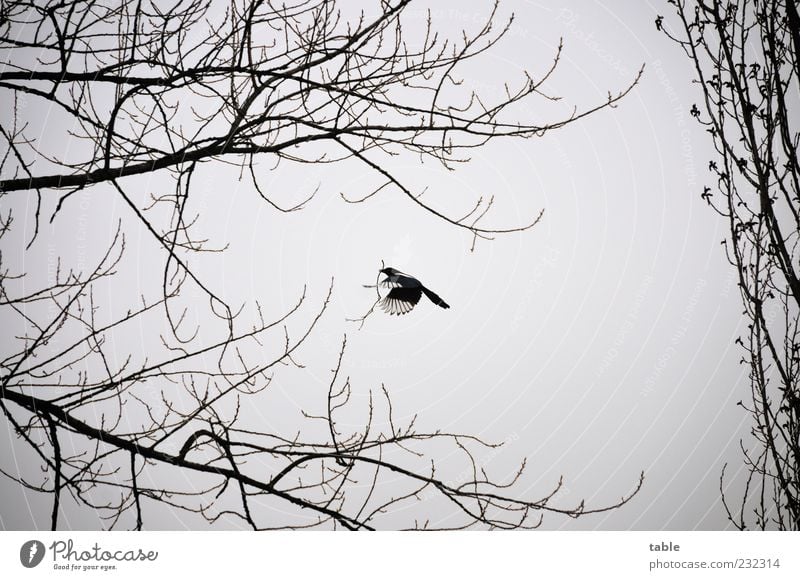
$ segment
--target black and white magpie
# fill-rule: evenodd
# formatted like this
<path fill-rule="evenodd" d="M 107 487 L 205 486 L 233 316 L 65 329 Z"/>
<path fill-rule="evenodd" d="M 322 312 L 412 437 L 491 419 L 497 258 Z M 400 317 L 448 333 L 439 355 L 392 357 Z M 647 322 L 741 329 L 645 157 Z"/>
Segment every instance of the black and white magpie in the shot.
<path fill-rule="evenodd" d="M 382 287 L 392 288 L 379 304 L 386 313 L 399 315 L 409 313 L 420 300 L 422 294 L 426 295 L 433 303 L 445 309 L 451 307 L 436 294 L 427 288 L 416 278 L 389 267 L 379 271 L 387 277 L 379 283 Z"/>

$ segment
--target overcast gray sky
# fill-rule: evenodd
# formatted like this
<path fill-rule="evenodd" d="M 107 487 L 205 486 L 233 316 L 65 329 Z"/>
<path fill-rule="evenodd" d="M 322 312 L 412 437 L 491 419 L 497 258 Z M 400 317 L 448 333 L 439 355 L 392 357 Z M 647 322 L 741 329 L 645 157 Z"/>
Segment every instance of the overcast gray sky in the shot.
<path fill-rule="evenodd" d="M 472 433 L 507 444 L 481 458 L 498 479 L 511 476 L 521 458 L 528 457 L 528 468 L 515 493 L 539 498 L 564 476 L 560 506 L 585 498 L 589 506 L 615 502 L 634 487 L 642 470 L 646 483 L 636 498 L 620 510 L 575 520 L 549 515 L 543 523 L 547 529 L 722 529 L 728 527 L 719 498 L 719 476 L 724 462 L 731 462 L 731 477 L 741 476 L 738 440 L 748 432 L 748 418 L 735 403 L 747 395 L 748 385 L 734 342 L 742 327 L 736 282 L 720 245 L 727 226 L 700 198 L 712 152 L 709 141 L 687 115 L 696 97 L 683 53 L 654 30 L 655 14 L 669 12 L 666 2 L 567 0 L 563 2 L 503 2 L 500 15 L 517 14 L 509 35 L 464 73 L 465 84 L 491 92 L 526 69 L 536 74 L 547 70 L 560 38 L 564 38 L 563 60 L 545 90 L 563 98 L 558 103 L 530 102 L 535 120 L 561 117 L 573 107 L 595 103 L 627 86 L 643 63 L 646 70 L 639 86 L 618 105 L 538 139 L 496 141 L 473 153 L 471 162 L 450 173 L 410 155 L 391 161 L 411 185 L 442 203 L 493 195 L 497 201 L 485 224 L 503 227 L 523 224 L 544 207 L 544 218 L 533 230 L 479 242 L 471 253 L 469 235 L 423 212 L 402 195 L 388 190 L 359 205 L 345 204 L 338 193 L 366 193 L 376 180 L 353 162 L 318 168 L 283 164 L 265 179 L 277 200 L 295 200 L 320 183 L 320 191 L 304 211 L 280 215 L 236 182 L 236 169 L 208 163 L 197 169 L 199 230 L 229 251 L 200 260 L 198 266 L 233 303 L 260 299 L 276 312 L 295 302 L 305 283 L 311 300 L 321 301 L 335 276 L 333 303 L 313 341 L 300 354 L 305 370 L 288 370 L 272 388 L 270 408 L 256 410 L 265 427 L 284 428 L 292 423 L 291 409 L 313 408 L 328 383 L 342 333 L 349 334 L 345 364 L 358 406 L 383 383 L 392 395 L 396 421 L 404 422 L 417 413 L 420 428 Z M 361 316 L 372 303 L 373 293 L 361 285 L 373 283 L 381 260 L 422 280 L 452 306 L 445 311 L 423 301 L 410 315 L 399 318 L 376 314 L 361 329 L 344 319 Z M 18 511 L 2 510 L 3 528 L 28 528 L 47 525 L 48 508 L 4 479 L 0 485 L 6 506 L 15 501 Z M 440 28 L 475 30 L 490 9 L 490 2 L 429 2 Z M 105 238 L 114 220 L 96 215 L 126 216 L 125 208 L 100 198 L 99 188 L 93 188 L 89 237 Z M 63 214 L 38 254 L 41 260 L 55 239 L 69 253 L 77 234 Z M 138 263 L 137 282 L 149 276 L 152 250 L 138 233 L 127 240 Z M 149 527 L 194 527 L 193 521 L 165 511 Z M 445 503 L 430 514 L 432 523 L 445 525 L 454 514 Z M 93 517 L 73 512 L 66 517 L 72 527 L 92 527 Z M 428 4 L 410 7 L 421 14 Z"/>

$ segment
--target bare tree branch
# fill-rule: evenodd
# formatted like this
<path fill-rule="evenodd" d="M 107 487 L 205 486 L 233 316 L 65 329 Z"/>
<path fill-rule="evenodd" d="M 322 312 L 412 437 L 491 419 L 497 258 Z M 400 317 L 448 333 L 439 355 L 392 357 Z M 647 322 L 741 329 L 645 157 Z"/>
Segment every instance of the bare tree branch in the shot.
<path fill-rule="evenodd" d="M 796 5 L 790 0 L 689 1 L 669 0 L 676 7 L 676 30 L 665 26 L 660 16 L 656 24 L 681 48 L 692 63 L 703 103 L 689 111 L 711 135 L 718 155 L 708 163 L 717 191 L 707 186 L 701 195 L 717 213 L 729 220 L 729 235 L 724 242 L 728 259 L 738 274 L 738 283 L 749 332 L 735 342 L 745 351 L 741 363 L 749 366 L 750 403 L 739 403 L 752 417 L 753 448 L 742 443 L 745 465 L 749 471 L 737 514 L 730 506 L 723 478 L 719 484 L 728 518 L 738 528 L 800 530 L 800 303 L 800 169 L 797 152 L 800 136 L 795 109 L 800 95 L 800 38 Z"/>
<path fill-rule="evenodd" d="M 6 113 L 0 120 L 0 196 L 34 208 L 25 252 L 34 252 L 42 242 L 41 212 L 50 213 L 50 228 L 70 228 L 69 209 L 87 191 L 120 200 L 125 216 L 92 265 L 63 266 L 59 253 L 45 279 L 13 261 L 0 252 L 0 317 L 12 332 L 0 351 L 0 406 L 19 453 L 30 453 L 42 467 L 35 477 L 0 465 L 0 471 L 23 487 L 52 497 L 51 526 L 55 530 L 66 507 L 93 510 L 107 527 L 145 528 L 157 506 L 252 529 L 294 528 L 377 529 L 402 508 L 415 507 L 404 527 L 432 529 L 426 501 L 441 501 L 459 513 L 451 528 L 524 528 L 540 526 L 543 512 L 575 517 L 619 508 L 639 492 L 642 478 L 619 500 L 595 507 L 557 505 L 561 481 L 537 498 L 515 497 L 525 464 L 503 481 L 487 473 L 476 452 L 497 447 L 469 434 L 417 430 L 414 420 L 399 425 L 387 389 L 370 401 L 356 428 L 346 427 L 360 410 L 351 398 L 345 332 L 328 387 L 291 433 L 269 428 L 252 417 L 253 408 L 272 412 L 271 388 L 289 367 L 303 369 L 302 355 L 328 311 L 335 282 L 316 303 L 303 289 L 294 305 L 283 311 L 258 303 L 228 305 L 217 279 L 200 275 L 195 257 L 228 248 L 201 234 L 190 209 L 203 163 L 230 164 L 279 215 L 301 209 L 320 189 L 313 189 L 300 203 L 288 203 L 264 185 L 262 165 L 347 163 L 365 166 L 382 185 L 345 200 L 363 204 L 374 195 L 400 194 L 420 209 L 480 240 L 532 228 L 542 216 L 538 211 L 523 225 L 486 225 L 495 199 L 491 193 L 466 204 L 472 211 L 455 217 L 444 210 L 437 192 L 416 192 L 385 161 L 400 154 L 433 160 L 450 169 L 468 160 L 470 152 L 497 138 L 535 138 L 617 104 L 641 78 L 616 93 L 556 121 L 519 120 L 519 103 L 553 100 L 543 86 L 558 68 L 561 46 L 540 76 L 525 72 L 495 97 L 464 89 L 460 74 L 504 38 L 513 20 L 501 21 L 497 4 L 475 31 L 453 37 L 438 30 L 433 18 L 410 20 L 409 0 L 379 1 L 363 9 L 330 0 L 166 3 L 128 0 L 101 5 L 91 2 L 4 2 L 0 22 L 0 88 Z M 115 277 L 127 264 L 126 235 L 151 242 L 158 255 L 152 279 L 140 280 L 138 302 L 102 300 L 126 284 Z M 467 478 L 449 478 L 439 464 L 454 450 L 469 468 Z M 25 223 L 0 211 L 0 239 L 6 245 Z M 141 194 L 133 175 L 158 174 L 159 188 L 147 197 Z M 37 130 L 41 106 L 54 116 L 46 132 Z M 275 505 L 293 517 L 277 519 Z"/>

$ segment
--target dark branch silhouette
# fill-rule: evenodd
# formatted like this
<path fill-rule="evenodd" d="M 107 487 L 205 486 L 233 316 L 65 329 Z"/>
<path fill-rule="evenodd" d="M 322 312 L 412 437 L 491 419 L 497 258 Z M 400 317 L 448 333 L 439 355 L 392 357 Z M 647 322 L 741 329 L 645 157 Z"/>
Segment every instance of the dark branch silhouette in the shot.
<path fill-rule="evenodd" d="M 763 0 L 726 2 L 670 0 L 678 12 L 674 31 L 660 17 L 655 24 L 680 46 L 692 64 L 702 100 L 700 106 L 693 105 L 690 112 L 711 135 L 718 155 L 708 163 L 714 186 L 705 187 L 700 196 L 730 224 L 729 236 L 723 241 L 730 264 L 736 269 L 748 332 L 736 341 L 745 352 L 741 362 L 749 367 L 750 399 L 739 403 L 753 418 L 752 441 L 741 442 L 748 475 L 738 509 L 731 506 L 722 471 L 720 487 L 728 517 L 739 528 L 800 530 L 800 304 L 800 167 L 797 154 L 800 141 L 796 111 L 800 93 L 800 21 L 794 1 Z"/>
<path fill-rule="evenodd" d="M 614 509 L 626 503 L 641 487 L 641 479 L 618 501 L 598 507 L 556 505 L 561 481 L 542 497 L 521 500 L 512 490 L 525 465 L 508 481 L 493 480 L 478 462 L 479 450 L 497 447 L 474 436 L 396 425 L 387 389 L 370 398 L 359 428 L 349 432 L 339 418 L 359 411 L 351 396 L 344 336 L 327 394 L 315 409 L 303 409 L 304 422 L 291 433 L 273 432 L 252 416 L 252 408 L 270 409 L 270 387 L 287 367 L 302 368 L 300 355 L 327 310 L 335 281 L 320 304 L 310 304 L 304 289 L 294 306 L 279 314 L 257 302 L 235 309 L 223 299 L 214 280 L 205 279 L 192 268 L 192 255 L 226 250 L 198 234 L 197 218 L 189 213 L 198 167 L 209 162 L 233 164 L 263 202 L 280 212 L 298 211 L 306 202 L 286 204 L 264 186 L 262 161 L 270 171 L 280 164 L 361 163 L 381 184 L 346 201 L 359 204 L 378 194 L 398 194 L 476 240 L 532 228 L 542 214 L 519 226 L 484 226 L 494 198 L 478 199 L 467 215 L 455 218 L 439 208 L 433 191 L 424 200 L 384 163 L 399 153 L 433 159 L 449 168 L 468 160 L 469 151 L 499 137 L 538 137 L 617 103 L 638 81 L 594 105 L 552 122 L 516 121 L 515 104 L 537 98 L 559 63 L 560 49 L 538 79 L 527 73 L 494 101 L 463 88 L 458 70 L 493 47 L 508 30 L 512 19 L 498 25 L 497 5 L 477 31 L 453 40 L 438 32 L 431 16 L 410 26 L 405 15 L 409 1 L 379 2 L 364 12 L 326 0 L 280 4 L 269 2 L 195 2 L 171 4 L 141 0 L 100 5 L 90 2 L 3 2 L 0 17 L 0 45 L 4 54 L 0 91 L 4 95 L 0 134 L 4 144 L 0 197 L 32 208 L 27 228 L 11 209 L 0 212 L 0 306 L 4 328 L 11 329 L 0 353 L 0 408 L 22 453 L 33 454 L 43 470 L 34 477 L 3 464 L 2 474 L 52 498 L 51 528 L 58 528 L 66 500 L 95 511 L 108 527 L 144 528 L 158 505 L 199 514 L 211 523 L 224 519 L 253 529 L 326 527 L 367 530 L 384 526 L 384 517 L 412 503 L 418 507 L 403 528 L 431 528 L 424 502 L 441 500 L 455 506 L 461 517 L 451 527 L 525 528 L 538 526 L 545 511 L 574 517 Z M 50 228 L 67 227 L 70 206 L 83 189 L 120 200 L 126 213 L 107 248 L 88 270 L 85 264 L 63 267 L 60 255 L 47 279 L 21 266 L 43 238 L 46 213 Z M 108 299 L 118 271 L 129 267 L 125 240 L 133 235 L 154 245 L 164 260 L 156 266 L 157 287 L 143 280 L 139 300 L 122 306 Z M 451 481 L 437 466 L 437 459 L 453 449 L 465 454 L 471 476 Z M 133 175 L 158 174 L 158 191 L 143 199 Z M 44 108 L 58 118 L 43 133 L 32 128 Z M 6 247 L 24 238 L 23 259 Z M 130 336 L 148 336 L 131 346 Z"/>

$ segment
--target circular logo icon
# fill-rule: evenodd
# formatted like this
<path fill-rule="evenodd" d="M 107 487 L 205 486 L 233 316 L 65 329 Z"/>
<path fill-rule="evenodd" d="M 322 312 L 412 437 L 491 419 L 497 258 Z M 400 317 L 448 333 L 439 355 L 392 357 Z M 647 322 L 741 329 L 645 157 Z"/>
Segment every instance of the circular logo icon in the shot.
<path fill-rule="evenodd" d="M 22 545 L 20 549 L 20 561 L 23 566 L 27 568 L 33 568 L 40 564 L 44 557 L 45 553 L 45 547 L 43 543 L 37 540 L 29 540 Z"/>

